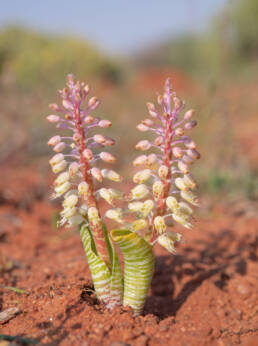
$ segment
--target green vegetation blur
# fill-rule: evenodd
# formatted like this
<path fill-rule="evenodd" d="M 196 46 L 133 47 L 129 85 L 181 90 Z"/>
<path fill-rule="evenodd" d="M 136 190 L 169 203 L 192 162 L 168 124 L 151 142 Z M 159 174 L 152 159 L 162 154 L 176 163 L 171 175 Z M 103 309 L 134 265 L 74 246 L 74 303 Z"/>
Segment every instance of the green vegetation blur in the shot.
<path fill-rule="evenodd" d="M 203 33 L 199 34 L 195 34 L 187 33 L 162 43 L 153 49 L 147 50 L 143 55 L 139 56 L 138 63 L 160 66 L 165 65 L 170 65 L 176 68 L 180 68 L 189 73 L 200 76 L 204 76 L 217 79 L 226 73 L 231 74 L 250 68 L 250 63 L 255 63 L 257 68 L 258 40 L 258 4 L 257 0 L 229 0 L 224 9 L 217 15 Z"/>
<path fill-rule="evenodd" d="M 137 133 L 135 127 L 141 120 L 147 117 L 145 102 L 155 100 L 157 90 L 160 92 L 166 76 L 170 76 L 179 96 L 187 101 L 187 107 L 196 109 L 199 125 L 193 136 L 198 144 L 203 157 L 196 165 L 195 172 L 200 183 L 201 192 L 215 197 L 223 194 L 228 199 L 243 196 L 249 199 L 258 199 L 257 130 L 258 126 L 257 113 L 258 103 L 257 99 L 258 13 L 258 0 L 229 0 L 226 6 L 213 20 L 204 32 L 199 34 L 183 34 L 152 46 L 137 53 L 132 58 L 124 60 L 106 55 L 91 44 L 75 37 L 67 37 L 41 34 L 32 30 L 19 27 L 8 27 L 0 30 L 0 116 L 1 120 L 0 135 L 0 164 L 8 164 L 19 161 L 23 163 L 41 159 L 47 164 L 46 156 L 50 153 L 46 144 L 47 138 L 56 132 L 44 119 L 48 112 L 48 104 L 58 100 L 57 90 L 64 86 L 66 75 L 71 72 L 78 78 L 85 81 L 91 85 L 92 95 L 100 97 L 103 103 L 95 115 L 112 120 L 114 125 L 108 133 L 119 141 L 115 150 L 120 159 L 117 164 L 127 177 L 130 163 L 136 153 L 134 149 L 136 141 L 143 138 L 143 134 Z"/>
<path fill-rule="evenodd" d="M 84 41 L 76 38 L 68 37 L 50 37 L 25 29 L 11 27 L 4 30 L 0 33 L 0 70 L 3 74 L 6 68 L 16 80 L 17 84 L 20 88 L 29 90 L 35 87 L 39 87 L 43 89 L 48 89 L 50 85 L 54 88 L 60 87 L 65 75 L 72 71 L 77 75 L 80 75 L 82 79 L 91 76 L 101 77 L 115 83 L 119 81 L 120 75 L 120 69 L 117 63 L 111 59 L 107 58 L 91 45 Z"/>

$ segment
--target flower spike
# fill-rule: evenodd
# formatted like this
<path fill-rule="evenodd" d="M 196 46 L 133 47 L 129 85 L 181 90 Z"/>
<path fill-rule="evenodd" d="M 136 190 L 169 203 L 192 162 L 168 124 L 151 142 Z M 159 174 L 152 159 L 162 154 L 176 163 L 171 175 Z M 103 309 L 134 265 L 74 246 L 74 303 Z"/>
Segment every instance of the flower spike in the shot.
<path fill-rule="evenodd" d="M 56 153 L 49 162 L 52 167 L 53 172 L 59 174 L 54 185 L 54 198 L 64 196 L 63 207 L 59 224 L 61 226 L 66 225 L 69 227 L 86 222 L 90 227 L 95 240 L 97 251 L 101 258 L 109 265 L 110 260 L 105 241 L 103 226 L 96 197 L 96 184 L 101 183 L 106 177 L 114 181 L 121 181 L 122 177 L 113 171 L 105 169 L 100 170 L 96 165 L 96 161 L 101 160 L 105 162 L 111 163 L 115 161 L 115 157 L 109 152 L 103 151 L 96 153 L 97 148 L 102 148 L 115 144 L 114 140 L 99 133 L 89 137 L 89 130 L 94 127 L 107 128 L 113 124 L 108 120 L 102 120 L 91 115 L 91 112 L 99 106 L 100 102 L 96 97 L 91 97 L 88 101 L 86 100 L 89 93 L 89 87 L 82 82 L 76 82 L 72 75 L 68 75 L 66 86 L 60 93 L 62 101 L 62 106 L 55 104 L 51 104 L 50 108 L 56 112 L 60 113 L 60 115 L 52 114 L 46 117 L 48 121 L 55 124 L 58 129 L 64 129 L 70 131 L 70 135 L 55 135 L 48 141 L 48 145 L 51 146 Z M 113 198 L 111 192 L 103 187 L 99 195 L 112 205 Z"/>
<path fill-rule="evenodd" d="M 132 200 L 136 200 L 148 198 L 145 202 L 130 202 L 128 206 L 129 212 L 136 213 L 141 219 L 141 225 L 145 225 L 141 218 L 146 218 L 145 240 L 147 238 L 152 245 L 157 241 L 169 251 L 174 252 L 174 242 L 181 240 L 180 236 L 172 238 L 170 228 L 174 221 L 182 225 L 187 228 L 191 228 L 192 210 L 187 203 L 197 206 L 199 201 L 192 191 L 197 187 L 196 183 L 193 177 L 189 172 L 189 166 L 201 157 L 196 148 L 196 143 L 186 135 L 188 131 L 196 126 L 197 122 L 192 119 L 194 111 L 189 109 L 180 120 L 180 114 L 183 110 L 185 106 L 172 90 L 170 82 L 168 78 L 165 83 L 163 95 L 158 96 L 159 111 L 153 103 L 147 103 L 148 112 L 153 119 L 145 119 L 136 128 L 142 132 L 151 131 L 155 133 L 157 137 L 152 141 L 143 139 L 136 145 L 136 149 L 147 152 L 151 148 L 155 149 L 155 153 L 142 155 L 135 159 L 134 166 L 141 166 L 141 170 L 134 175 L 134 182 L 139 184 L 131 190 Z M 149 202 L 149 211 L 144 214 L 140 212 L 142 204 Z M 152 184 L 148 187 L 146 184 Z M 152 193 L 152 199 L 149 197 Z M 147 169 L 143 169 L 144 165 Z"/>

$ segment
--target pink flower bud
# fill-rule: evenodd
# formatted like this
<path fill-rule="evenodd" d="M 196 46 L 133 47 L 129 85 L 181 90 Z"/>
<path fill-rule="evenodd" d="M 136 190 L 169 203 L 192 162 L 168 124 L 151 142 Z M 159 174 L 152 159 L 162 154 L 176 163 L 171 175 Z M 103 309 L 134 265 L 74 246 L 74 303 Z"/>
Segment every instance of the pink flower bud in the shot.
<path fill-rule="evenodd" d="M 183 154 L 182 149 L 179 147 L 175 147 L 172 149 L 173 155 L 177 158 L 182 158 Z"/>
<path fill-rule="evenodd" d="M 158 173 L 160 178 L 162 179 L 166 179 L 168 174 L 168 167 L 164 165 L 161 165 L 159 168 Z"/>
<path fill-rule="evenodd" d="M 163 142 L 163 137 L 162 136 L 158 136 L 155 140 L 154 143 L 156 146 L 160 146 Z"/>
<path fill-rule="evenodd" d="M 105 142 L 104 143 L 105 146 L 111 146 L 115 145 L 115 140 L 111 138 L 106 138 Z"/>
<path fill-rule="evenodd" d="M 189 172 L 189 168 L 188 168 L 187 164 L 182 161 L 179 161 L 178 163 L 178 167 L 181 172 L 185 174 Z"/>
<path fill-rule="evenodd" d="M 77 131 L 75 134 L 74 132 L 73 139 L 76 143 L 77 142 L 80 140 L 81 136 Z"/>
<path fill-rule="evenodd" d="M 190 157 L 188 155 L 184 155 L 182 159 L 182 163 L 183 162 L 187 164 L 193 164 L 194 160 Z"/>
<path fill-rule="evenodd" d="M 49 147 L 50 146 L 54 146 L 61 142 L 61 137 L 59 136 L 54 136 L 50 138 L 48 142 Z"/>
<path fill-rule="evenodd" d="M 184 134 L 184 130 L 181 128 L 177 128 L 175 131 L 175 135 L 178 136 L 182 136 Z"/>
<path fill-rule="evenodd" d="M 184 115 L 184 120 L 189 120 L 191 117 L 192 119 L 192 117 L 194 114 L 194 110 L 188 110 Z"/>
<path fill-rule="evenodd" d="M 103 161 L 111 163 L 116 161 L 116 159 L 113 155 L 108 152 L 102 152 L 98 155 L 100 155 L 100 157 Z"/>
<path fill-rule="evenodd" d="M 147 161 L 147 165 L 151 166 L 152 165 L 156 163 L 157 162 L 157 158 L 156 154 L 150 154 L 149 156 L 148 154 Z"/>
<path fill-rule="evenodd" d="M 143 151 L 147 150 L 151 147 L 151 143 L 147 140 L 143 140 L 139 142 L 138 142 L 136 146 L 137 151 L 138 150 L 142 150 Z"/>
<path fill-rule="evenodd" d="M 142 165 L 146 163 L 147 157 L 146 155 L 142 155 L 138 157 L 133 161 L 133 165 L 136 166 Z"/>
<path fill-rule="evenodd" d="M 175 109 L 179 109 L 182 105 L 182 101 L 177 97 L 174 97 L 173 100 L 175 108 Z"/>
<path fill-rule="evenodd" d="M 72 178 L 73 177 L 78 173 L 79 169 L 79 164 L 76 162 L 72 162 L 69 167 L 69 174 Z"/>
<path fill-rule="evenodd" d="M 75 97 L 75 101 L 77 102 L 81 102 L 82 100 L 81 96 L 79 92 L 76 92 Z"/>
<path fill-rule="evenodd" d="M 196 120 L 192 120 L 192 121 L 186 123 L 184 127 L 184 128 L 188 130 L 188 129 L 192 129 L 193 128 L 197 125 L 197 121 Z"/>
<path fill-rule="evenodd" d="M 62 109 L 56 104 L 49 104 L 49 108 L 54 111 L 59 111 Z"/>
<path fill-rule="evenodd" d="M 100 144 L 103 144 L 106 140 L 106 138 L 101 134 L 97 134 L 93 136 L 94 141 Z"/>
<path fill-rule="evenodd" d="M 83 151 L 83 154 L 84 158 L 85 158 L 90 161 L 91 159 L 92 161 L 93 155 L 93 154 L 91 150 L 90 149 L 86 149 Z"/>
<path fill-rule="evenodd" d="M 72 103 L 68 100 L 66 100 L 66 99 L 62 101 L 63 106 L 67 109 L 72 109 L 73 107 Z"/>
<path fill-rule="evenodd" d="M 84 88 L 84 91 L 86 95 L 90 92 L 89 84 L 88 86 L 87 84 Z"/>
<path fill-rule="evenodd" d="M 142 124 L 138 124 L 136 127 L 139 131 L 144 132 L 148 131 L 149 129 L 149 127 Z"/>
<path fill-rule="evenodd" d="M 65 149 L 66 145 L 64 142 L 59 142 L 61 143 L 56 144 L 53 149 L 53 151 L 57 152 L 61 152 Z"/>
<path fill-rule="evenodd" d="M 88 105 L 92 110 L 97 108 L 100 103 L 100 101 L 96 98 L 98 97 L 93 96 L 95 97 L 91 97 L 88 103 Z"/>
<path fill-rule="evenodd" d="M 144 119 L 142 122 L 143 125 L 148 126 L 148 127 L 153 126 L 154 122 L 150 119 Z"/>
<path fill-rule="evenodd" d="M 200 153 L 195 149 L 188 149 L 187 152 L 187 154 L 190 158 L 195 159 L 200 159 Z"/>
<path fill-rule="evenodd" d="M 149 110 L 150 117 L 151 115 L 153 118 L 157 118 L 158 113 L 155 111 Z"/>
<path fill-rule="evenodd" d="M 94 167 L 91 169 L 91 173 L 94 178 L 99 182 L 102 182 L 103 180 L 103 178 L 101 172 L 98 168 Z"/>
<path fill-rule="evenodd" d="M 84 121 L 86 124 L 90 124 L 94 121 L 94 117 L 90 116 L 86 116 L 84 120 Z"/>
<path fill-rule="evenodd" d="M 112 122 L 108 120 L 102 120 L 100 121 L 99 121 L 98 125 L 102 128 L 107 128 L 111 126 L 112 126 Z"/>
<path fill-rule="evenodd" d="M 147 104 L 146 104 L 149 111 L 152 110 L 150 111 L 155 111 L 155 105 L 153 103 L 147 102 Z"/>
<path fill-rule="evenodd" d="M 64 155 L 60 153 L 55 155 L 49 160 L 50 165 L 52 166 L 59 163 L 60 162 L 64 160 Z"/>
<path fill-rule="evenodd" d="M 47 115 L 47 120 L 51 123 L 55 123 L 59 121 L 60 121 L 60 116 L 56 115 L 49 115 L 48 117 Z"/>
<path fill-rule="evenodd" d="M 192 140 L 188 139 L 190 140 L 188 140 L 184 142 L 186 147 L 190 149 L 196 149 L 196 143 Z"/>

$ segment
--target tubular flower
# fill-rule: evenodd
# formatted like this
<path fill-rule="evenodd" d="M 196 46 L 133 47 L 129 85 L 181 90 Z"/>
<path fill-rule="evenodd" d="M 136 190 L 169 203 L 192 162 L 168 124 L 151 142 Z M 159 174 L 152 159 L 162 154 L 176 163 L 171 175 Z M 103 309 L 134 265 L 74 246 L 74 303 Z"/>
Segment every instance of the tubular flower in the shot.
<path fill-rule="evenodd" d="M 192 227 L 191 221 L 193 211 L 187 203 L 198 206 L 198 200 L 192 191 L 198 186 L 190 172 L 189 166 L 199 159 L 200 155 L 196 148 L 196 143 L 188 136 L 187 132 L 196 126 L 197 122 L 192 119 L 195 111 L 189 110 L 180 116 L 185 106 L 172 90 L 169 79 L 166 80 L 163 95 L 158 96 L 159 111 L 152 102 L 147 104 L 148 112 L 152 119 L 145 119 L 136 128 L 142 132 L 151 131 L 157 135 L 152 141 L 143 139 L 136 145 L 136 149 L 142 151 L 146 151 L 145 155 L 140 156 L 134 160 L 134 166 L 141 166 L 141 170 L 134 175 L 133 181 L 139 185 L 133 188 L 131 192 L 133 200 L 148 198 L 145 202 L 134 202 L 130 200 L 128 207 L 129 211 L 146 220 L 145 237 L 152 244 L 157 242 L 171 252 L 175 251 L 174 245 L 175 241 L 180 241 L 181 237 L 179 234 L 172 233 L 170 229 L 174 225 L 174 221 L 188 228 Z M 147 153 L 148 149 L 154 149 L 155 153 Z M 140 225 L 144 226 L 142 220 Z"/>
<path fill-rule="evenodd" d="M 90 226 L 94 237 L 96 240 L 96 247 L 99 254 L 104 261 L 108 263 L 109 259 L 108 253 L 105 244 L 105 239 L 102 220 L 100 214 L 96 196 L 97 194 L 111 205 L 114 197 L 111 191 L 105 188 L 100 189 L 98 194 L 96 190 L 96 184 L 101 183 L 104 178 L 119 182 L 122 180 L 121 176 L 115 172 L 107 169 L 100 170 L 95 164 L 99 160 L 110 163 L 115 161 L 115 157 L 108 152 L 104 151 L 96 152 L 100 149 L 115 144 L 114 140 L 101 134 L 90 135 L 89 130 L 93 128 L 107 128 L 113 124 L 108 120 L 102 120 L 97 117 L 91 116 L 91 112 L 99 106 L 100 102 L 95 96 L 87 100 L 89 92 L 89 87 L 82 82 L 75 82 L 73 75 L 68 75 L 66 86 L 60 93 L 62 101 L 62 107 L 55 104 L 50 105 L 51 110 L 60 113 L 60 115 L 51 114 L 46 118 L 49 122 L 54 123 L 59 130 L 66 130 L 66 136 L 56 135 L 48 140 L 48 145 L 51 146 L 56 154 L 51 158 L 49 162 L 52 168 L 53 172 L 59 174 L 54 183 L 54 191 L 53 198 L 64 196 L 63 205 L 63 209 L 60 214 L 62 219 L 58 222 L 60 226 L 67 225 L 68 227 L 81 224 L 83 221 Z"/>

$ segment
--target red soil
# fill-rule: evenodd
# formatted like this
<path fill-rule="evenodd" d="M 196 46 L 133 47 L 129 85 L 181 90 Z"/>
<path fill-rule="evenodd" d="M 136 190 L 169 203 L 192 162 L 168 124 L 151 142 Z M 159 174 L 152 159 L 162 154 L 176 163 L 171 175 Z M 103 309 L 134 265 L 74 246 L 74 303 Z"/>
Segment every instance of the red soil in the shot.
<path fill-rule="evenodd" d="M 173 86 L 173 90 L 176 90 L 177 92 L 186 91 L 193 88 L 193 83 L 189 77 L 182 72 L 172 69 L 150 68 L 145 71 L 137 73 L 137 77 L 133 81 L 133 90 L 136 90 L 140 92 L 149 91 L 157 91 L 162 92 L 164 85 L 165 80 L 169 77 L 171 80 Z"/>
<path fill-rule="evenodd" d="M 193 231 L 183 231 L 185 243 L 179 245 L 177 256 L 170 255 L 160 247 L 155 247 L 156 261 L 156 269 L 143 316 L 136 317 L 127 309 L 117 309 L 111 313 L 98 303 L 94 293 L 87 264 L 78 233 L 65 230 L 56 230 L 51 225 L 51 220 L 55 207 L 48 202 L 45 187 L 37 174 L 31 170 L 16 168 L 12 171 L 1 169 L 0 200 L 0 311 L 16 306 L 21 310 L 18 315 L 5 324 L 0 325 L 1 334 L 37 339 L 39 344 L 56 345 L 110 345 L 114 346 L 139 345 L 257 345 L 258 330 L 257 285 L 258 270 L 257 257 L 257 233 L 258 223 L 252 205 L 244 204 L 237 208 L 220 207 L 212 210 L 208 215 L 201 217 Z M 26 291 L 22 294 L 11 291 L 9 286 L 20 288 Z"/>

